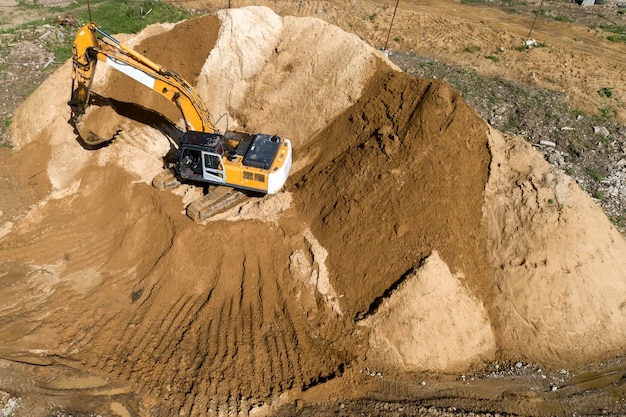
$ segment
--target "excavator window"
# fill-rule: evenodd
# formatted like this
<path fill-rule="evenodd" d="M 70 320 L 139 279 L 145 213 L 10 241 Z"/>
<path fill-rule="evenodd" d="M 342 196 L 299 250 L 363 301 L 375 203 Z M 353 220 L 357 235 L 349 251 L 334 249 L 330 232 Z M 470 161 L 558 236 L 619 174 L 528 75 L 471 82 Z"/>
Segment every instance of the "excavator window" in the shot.
<path fill-rule="evenodd" d="M 221 158 L 217 155 L 212 155 L 208 154 L 210 155 L 205 155 L 205 167 L 209 169 L 220 170 L 222 170 L 221 162 Z"/>
<path fill-rule="evenodd" d="M 182 169 L 186 175 L 197 175 L 202 176 L 201 152 L 196 150 L 188 149 L 184 149 L 182 159 Z"/>

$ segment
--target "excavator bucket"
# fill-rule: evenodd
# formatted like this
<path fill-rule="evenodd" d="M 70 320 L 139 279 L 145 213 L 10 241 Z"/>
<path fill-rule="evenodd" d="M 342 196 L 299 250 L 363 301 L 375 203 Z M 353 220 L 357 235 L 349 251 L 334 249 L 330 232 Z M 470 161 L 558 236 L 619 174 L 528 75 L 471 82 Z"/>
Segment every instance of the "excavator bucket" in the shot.
<path fill-rule="evenodd" d="M 109 106 L 104 106 L 100 107 L 94 106 L 89 106 L 84 114 L 73 117 L 73 124 L 81 140 L 88 146 L 96 146 L 113 140 L 119 131 L 119 126 L 115 121 L 119 119 L 119 115 Z"/>

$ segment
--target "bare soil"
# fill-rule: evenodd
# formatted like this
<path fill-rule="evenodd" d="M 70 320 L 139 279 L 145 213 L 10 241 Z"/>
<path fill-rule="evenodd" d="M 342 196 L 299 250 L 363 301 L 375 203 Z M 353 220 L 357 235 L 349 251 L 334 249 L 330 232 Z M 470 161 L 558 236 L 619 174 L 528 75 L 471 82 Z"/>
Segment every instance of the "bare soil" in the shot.
<path fill-rule="evenodd" d="M 194 81 L 216 115 L 228 111 L 231 122 L 247 129 L 270 131 L 292 138 L 296 147 L 294 172 L 284 194 L 249 203 L 231 216 L 200 226 L 182 215 L 184 196 L 156 190 L 149 185 L 169 147 L 166 136 L 178 119 L 157 96 L 138 93 L 130 82 L 109 72 L 96 83 L 97 93 L 127 104 L 117 109 L 123 132 L 110 146 L 93 152 L 81 148 L 67 122 L 68 110 L 58 86 L 69 80 L 65 63 L 16 111 L 12 152 L 3 148 L 0 256 L 3 303 L 0 316 L 0 389 L 7 392 L 2 403 L 19 400 L 13 415 L 303 415 L 449 415 L 491 413 L 518 415 L 621 415 L 625 411 L 624 352 L 625 239 L 575 183 L 519 138 L 503 135 L 478 116 L 462 94 L 443 81 L 421 78 L 399 71 L 376 50 L 384 44 L 392 5 L 380 3 L 274 2 L 268 5 L 284 16 L 317 16 L 360 37 L 347 37 L 333 26 L 246 9 L 193 19 L 175 27 L 154 27 L 132 42 L 136 49 Z M 526 13 L 511 15 L 480 7 L 435 1 L 400 4 L 389 49 L 417 55 L 390 54 L 403 67 L 439 60 L 508 80 L 566 92 L 565 102 L 591 117 L 605 105 L 611 109 L 611 158 L 624 157 L 619 127 L 625 118 L 623 104 L 599 97 L 597 90 L 610 85 L 616 97 L 624 97 L 623 46 L 610 43 L 586 26 L 539 20 L 533 38 L 545 37 L 548 47 L 518 51 L 533 17 Z M 219 36 L 219 29 L 246 28 L 253 42 Z M 164 115 L 149 123 L 136 113 L 137 104 Z M 498 63 L 472 51 L 475 44 L 483 51 L 500 51 Z M 186 6 L 213 12 L 216 4 L 190 3 Z M 554 2 L 566 9 L 578 14 L 580 7 Z M 606 4 L 601 13 L 616 12 L 616 5 Z M 189 39 L 203 39 L 190 50 Z M 302 45 L 317 45 L 313 54 Z"/>

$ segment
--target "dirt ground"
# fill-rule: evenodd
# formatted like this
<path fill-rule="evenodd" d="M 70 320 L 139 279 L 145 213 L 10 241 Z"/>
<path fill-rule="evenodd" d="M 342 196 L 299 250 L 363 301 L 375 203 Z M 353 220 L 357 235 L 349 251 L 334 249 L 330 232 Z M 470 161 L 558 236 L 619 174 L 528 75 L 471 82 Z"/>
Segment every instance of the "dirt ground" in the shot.
<path fill-rule="evenodd" d="M 69 82 L 69 63 L 60 66 L 15 112 L 12 128 L 14 150 L 2 149 L 2 224 L 0 228 L 0 292 L 0 387 L 5 415 L 27 416 L 316 415 L 620 415 L 626 413 L 625 354 L 626 241 L 598 206 L 567 175 L 552 166 L 522 138 L 506 136 L 487 124 L 445 81 L 417 78 L 401 71 L 379 50 L 385 42 L 392 3 L 271 2 L 268 9 L 229 3 L 232 9 L 174 25 L 154 26 L 128 41 L 139 51 L 194 82 L 212 112 L 233 128 L 269 132 L 293 139 L 295 168 L 283 193 L 254 200 L 206 224 L 196 224 L 184 215 L 184 205 L 202 189 L 186 185 L 173 192 L 162 192 L 149 185 L 176 135 L 177 114 L 159 96 L 135 88 L 132 82 L 102 67 L 93 90 L 122 104 L 108 123 L 122 131 L 109 146 L 96 150 L 82 149 L 68 121 L 67 96 L 57 87 Z M 565 91 L 574 107 L 598 112 L 598 89 L 610 85 L 618 98 L 625 94 L 624 47 L 607 41 L 586 26 L 539 20 L 532 36 L 550 48 L 514 49 L 524 41 L 533 16 L 440 1 L 400 3 L 390 47 L 456 62 L 483 72 Z M 463 50 L 477 44 L 484 51 L 500 51 L 500 63 Z M 213 12 L 227 5 L 193 2 L 186 6 Z M 142 119 L 137 106 L 156 110 L 163 118 Z M 624 106 L 618 101 L 608 103 L 618 120 L 624 121 Z M 598 5 L 608 17 L 617 4 Z M 564 9 L 588 14 L 574 4 L 563 4 Z"/>

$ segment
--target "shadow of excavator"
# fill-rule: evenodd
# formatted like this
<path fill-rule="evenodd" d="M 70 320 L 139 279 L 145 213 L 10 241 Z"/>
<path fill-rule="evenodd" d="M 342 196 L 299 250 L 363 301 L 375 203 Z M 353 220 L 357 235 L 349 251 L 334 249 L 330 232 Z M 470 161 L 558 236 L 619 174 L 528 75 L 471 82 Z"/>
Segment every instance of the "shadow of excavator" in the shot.
<path fill-rule="evenodd" d="M 119 124 L 120 117 L 126 118 L 151 127 L 160 131 L 170 140 L 170 146 L 174 153 L 180 138 L 184 132 L 174 123 L 158 112 L 144 107 L 135 103 L 131 103 L 101 96 L 92 91 L 86 113 L 80 114 L 75 113 L 72 103 L 68 103 L 72 109 L 72 116 L 68 122 L 73 126 L 78 142 L 84 149 L 95 150 L 108 146 L 118 136 L 121 131 Z"/>

